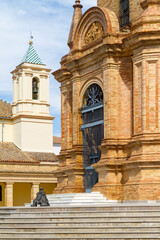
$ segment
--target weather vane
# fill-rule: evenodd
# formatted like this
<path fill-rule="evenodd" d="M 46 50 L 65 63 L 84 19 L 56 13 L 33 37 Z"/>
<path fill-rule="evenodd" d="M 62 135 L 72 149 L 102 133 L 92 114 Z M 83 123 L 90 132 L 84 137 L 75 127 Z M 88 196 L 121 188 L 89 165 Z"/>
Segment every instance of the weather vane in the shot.
<path fill-rule="evenodd" d="M 30 39 L 29 44 L 33 44 L 33 37 L 31 29 L 30 31 Z"/>
<path fill-rule="evenodd" d="M 33 39 L 32 31 L 30 29 L 30 39 Z"/>

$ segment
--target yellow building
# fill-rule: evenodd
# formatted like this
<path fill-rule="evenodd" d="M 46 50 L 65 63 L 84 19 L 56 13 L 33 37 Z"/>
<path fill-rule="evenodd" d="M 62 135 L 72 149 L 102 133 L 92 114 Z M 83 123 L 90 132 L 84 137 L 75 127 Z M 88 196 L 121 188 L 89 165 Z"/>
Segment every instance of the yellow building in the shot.
<path fill-rule="evenodd" d="M 58 167 L 58 160 L 53 151 L 53 121 L 54 117 L 50 116 L 49 107 L 49 74 L 50 70 L 41 61 L 33 46 L 32 40 L 30 40 L 28 49 L 22 61 L 12 73 L 13 75 L 13 104 L 11 105 L 0 99 L 0 206 L 21 206 L 25 203 L 28 203 L 35 198 L 36 194 L 39 190 L 39 187 L 44 187 L 44 191 L 47 193 L 52 193 L 56 185 L 57 180 L 53 172 Z"/>
<path fill-rule="evenodd" d="M 79 0 L 75 0 L 74 11 L 68 42 L 70 52 L 62 58 L 60 69 L 53 73 L 55 77 L 61 84 L 61 95 L 62 113 L 61 117 L 62 127 L 62 149 L 60 155 L 60 164 L 56 174 L 58 183 L 55 193 L 70 192 L 99 191 L 105 195 L 107 199 L 122 200 L 160 200 L 160 81 L 160 49 L 159 45 L 160 37 L 160 0 L 97 0 L 97 7 L 92 7 L 82 14 L 82 6 Z"/>

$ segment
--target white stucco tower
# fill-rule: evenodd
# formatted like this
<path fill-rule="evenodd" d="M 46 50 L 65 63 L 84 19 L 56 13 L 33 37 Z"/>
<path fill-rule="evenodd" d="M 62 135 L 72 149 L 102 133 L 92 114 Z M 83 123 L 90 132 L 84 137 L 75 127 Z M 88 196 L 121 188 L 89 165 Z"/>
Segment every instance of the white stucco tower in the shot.
<path fill-rule="evenodd" d="M 12 110 L 13 112 L 13 141 L 20 149 L 24 151 L 39 152 L 53 152 L 53 121 L 54 117 L 50 116 L 49 93 L 49 75 L 50 69 L 47 69 L 40 59 L 33 46 L 32 40 L 30 40 L 28 49 L 23 59 L 21 64 L 17 66 L 15 70 L 12 71 L 13 77 L 13 106 Z"/>

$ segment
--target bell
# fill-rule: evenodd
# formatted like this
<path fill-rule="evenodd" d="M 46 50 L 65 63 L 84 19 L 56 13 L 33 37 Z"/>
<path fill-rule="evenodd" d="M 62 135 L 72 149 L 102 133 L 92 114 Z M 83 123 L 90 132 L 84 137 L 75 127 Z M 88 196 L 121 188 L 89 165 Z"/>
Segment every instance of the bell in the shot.
<path fill-rule="evenodd" d="M 38 93 L 38 89 L 35 85 L 33 88 L 33 93 Z"/>

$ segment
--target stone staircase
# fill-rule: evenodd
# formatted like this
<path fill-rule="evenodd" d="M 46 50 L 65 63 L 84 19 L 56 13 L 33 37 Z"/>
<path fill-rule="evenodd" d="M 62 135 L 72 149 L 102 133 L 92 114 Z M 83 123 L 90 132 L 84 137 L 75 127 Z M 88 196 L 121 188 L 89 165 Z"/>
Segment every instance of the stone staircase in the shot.
<path fill-rule="evenodd" d="M 91 206 L 89 205 L 95 206 L 103 205 L 109 203 L 115 203 L 118 201 L 107 201 L 105 197 L 101 194 L 98 192 L 94 192 L 90 193 L 80 193 L 62 194 L 55 194 L 47 195 L 48 201 L 49 199 L 50 206 L 57 207 L 57 205 L 60 206 Z"/>
<path fill-rule="evenodd" d="M 132 240 L 130 239 L 139 240 L 151 240 L 160 239 L 160 203 L 111 203 L 103 204 L 103 206 L 87 206 L 83 207 L 74 206 L 62 207 L 64 206 L 37 208 L 20 207 L 18 208 L 0 208 L 0 239 L 11 239 L 32 240 L 49 239 L 68 240 L 66 239 L 75 240 L 83 239 L 90 240 L 98 240 L 106 239 L 111 240 L 115 239 L 120 240 Z"/>

